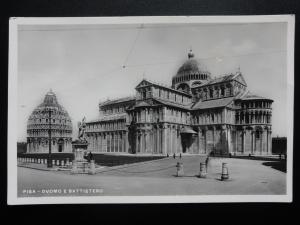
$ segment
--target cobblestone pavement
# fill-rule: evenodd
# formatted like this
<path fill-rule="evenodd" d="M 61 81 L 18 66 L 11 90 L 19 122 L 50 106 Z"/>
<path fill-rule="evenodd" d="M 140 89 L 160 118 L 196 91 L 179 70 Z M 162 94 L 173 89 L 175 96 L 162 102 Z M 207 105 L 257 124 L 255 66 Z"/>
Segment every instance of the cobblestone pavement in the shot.
<path fill-rule="evenodd" d="M 111 168 L 101 171 L 95 175 L 72 175 L 67 171 L 45 171 L 19 167 L 18 170 L 18 196 L 47 196 L 86 195 L 81 192 L 59 193 L 49 193 L 54 189 L 87 189 L 91 188 L 101 190 L 96 195 L 193 195 L 203 195 L 252 194 L 285 194 L 286 190 L 286 173 L 284 173 L 262 164 L 264 161 L 242 159 L 224 158 L 211 158 L 208 168 L 208 174 L 206 179 L 198 178 L 199 168 L 200 162 L 204 162 L 204 157 L 196 156 L 185 156 L 181 159 L 177 158 L 176 159 L 170 158 L 149 162 L 119 167 Z M 227 181 L 220 181 L 222 162 L 227 162 L 229 171 L 230 179 Z M 175 164 L 182 161 L 185 175 L 182 177 L 176 177 L 176 169 Z M 94 193 L 88 193 L 87 195 L 95 195 Z M 29 193 L 34 191 L 36 193 Z"/>

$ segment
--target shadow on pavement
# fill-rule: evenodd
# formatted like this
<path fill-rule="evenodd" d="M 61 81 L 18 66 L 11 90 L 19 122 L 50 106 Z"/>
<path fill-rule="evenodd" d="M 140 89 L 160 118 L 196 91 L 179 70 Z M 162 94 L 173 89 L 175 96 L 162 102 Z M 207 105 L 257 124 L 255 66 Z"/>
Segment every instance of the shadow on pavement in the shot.
<path fill-rule="evenodd" d="M 251 160 L 268 161 L 285 161 L 285 158 L 284 160 L 283 155 L 281 159 L 280 158 L 272 157 L 256 156 L 239 156 L 231 155 L 233 156 L 226 155 L 222 155 L 224 156 L 217 155 L 219 156 L 212 156 L 212 158 L 228 158 L 245 159 Z"/>
<path fill-rule="evenodd" d="M 174 177 L 198 177 L 198 175 L 188 175 L 178 176 L 175 174 L 171 175 Z"/>
<path fill-rule="evenodd" d="M 275 161 L 263 162 L 262 165 L 271 167 L 272 168 L 286 173 L 286 161 L 284 160 L 280 160 L 282 161 Z"/>

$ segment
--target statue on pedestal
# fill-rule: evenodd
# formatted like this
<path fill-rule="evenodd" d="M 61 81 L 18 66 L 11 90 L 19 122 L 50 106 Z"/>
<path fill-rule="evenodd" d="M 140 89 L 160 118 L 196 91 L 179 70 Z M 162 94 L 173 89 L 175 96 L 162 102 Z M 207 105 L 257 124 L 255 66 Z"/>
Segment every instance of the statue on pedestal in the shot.
<path fill-rule="evenodd" d="M 85 154 L 87 149 L 88 143 L 86 139 L 85 128 L 86 130 L 86 121 L 85 123 L 86 118 L 84 117 L 81 122 L 78 123 L 78 130 L 79 128 L 78 135 L 78 139 L 72 142 L 73 149 L 74 155 L 73 167 L 71 172 L 74 173 L 86 173 L 88 170 L 88 165 L 89 163 L 84 157 Z"/>
<path fill-rule="evenodd" d="M 85 116 L 82 120 L 82 122 L 78 122 L 78 130 L 79 128 L 78 135 L 78 139 L 81 141 L 86 141 L 85 133 L 86 125 L 86 119 Z"/>

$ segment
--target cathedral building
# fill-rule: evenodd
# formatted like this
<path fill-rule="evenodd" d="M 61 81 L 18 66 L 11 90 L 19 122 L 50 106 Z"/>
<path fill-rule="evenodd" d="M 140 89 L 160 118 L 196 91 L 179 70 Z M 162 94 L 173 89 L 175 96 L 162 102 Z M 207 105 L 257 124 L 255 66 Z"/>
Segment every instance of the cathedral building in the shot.
<path fill-rule="evenodd" d="M 64 152 L 72 152 L 72 125 L 71 120 L 67 112 L 58 102 L 55 94 L 50 90 L 46 95 L 43 102 L 36 108 L 34 110 L 30 116 L 27 123 L 27 153 L 49 153 L 49 143 L 51 140 L 51 149 L 53 153 Z M 50 141 L 49 130 L 51 133 L 51 139 Z"/>
<path fill-rule="evenodd" d="M 89 143 L 88 150 L 97 153 L 159 154 L 168 155 L 183 153 L 198 154 L 241 154 L 264 155 L 271 154 L 271 136 L 272 128 L 271 119 L 272 111 L 271 107 L 273 100 L 252 94 L 247 88 L 246 81 L 240 71 L 234 73 L 212 78 L 210 72 L 194 58 L 194 54 L 190 51 L 186 62 L 179 68 L 177 73 L 172 79 L 171 87 L 166 86 L 144 79 L 136 86 L 136 96 L 105 101 L 99 104 L 99 119 L 87 123 L 86 135 Z"/>

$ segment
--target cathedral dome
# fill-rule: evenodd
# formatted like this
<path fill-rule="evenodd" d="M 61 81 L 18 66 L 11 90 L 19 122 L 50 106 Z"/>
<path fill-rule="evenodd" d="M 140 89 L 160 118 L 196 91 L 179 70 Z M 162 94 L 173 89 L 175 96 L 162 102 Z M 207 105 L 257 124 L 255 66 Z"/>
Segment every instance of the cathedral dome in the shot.
<path fill-rule="evenodd" d="M 194 74 L 209 74 L 209 73 L 203 64 L 202 64 L 197 60 L 194 57 L 194 55 L 191 50 L 190 51 L 188 54 L 188 60 L 185 61 L 183 65 L 179 68 L 175 77 L 179 77 L 186 76 Z"/>
<path fill-rule="evenodd" d="M 191 86 L 196 85 L 202 84 L 204 82 L 211 79 L 210 74 L 202 63 L 195 59 L 192 50 L 188 53 L 188 58 L 178 70 L 175 76 L 173 76 L 172 81 L 172 87 L 178 90 L 181 90 L 186 92 L 189 93 L 190 91 Z"/>
<path fill-rule="evenodd" d="M 27 142 L 31 143 L 34 142 L 38 142 L 38 147 L 34 145 L 34 151 L 40 152 L 41 149 L 47 149 L 46 145 L 48 144 L 49 133 L 48 132 L 51 125 L 51 136 L 53 143 L 53 148 L 56 143 L 71 144 L 72 130 L 72 124 L 71 119 L 67 111 L 58 103 L 57 98 L 53 91 L 51 89 L 45 96 L 43 102 L 36 107 L 33 111 L 29 117 L 27 124 Z M 51 113 L 48 112 L 51 111 Z"/>

